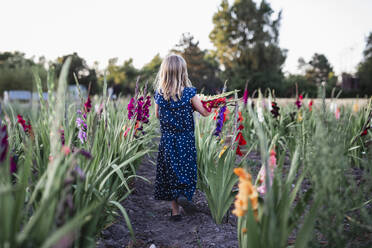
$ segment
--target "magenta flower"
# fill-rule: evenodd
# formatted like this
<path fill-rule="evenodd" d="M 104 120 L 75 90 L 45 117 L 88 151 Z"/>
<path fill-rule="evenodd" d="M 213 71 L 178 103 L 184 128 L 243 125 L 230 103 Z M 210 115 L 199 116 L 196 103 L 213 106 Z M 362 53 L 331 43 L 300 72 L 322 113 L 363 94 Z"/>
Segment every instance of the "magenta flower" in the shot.
<path fill-rule="evenodd" d="M 84 105 L 85 111 L 85 113 L 91 112 L 90 111 L 92 107 L 91 102 L 89 94 L 87 100 Z"/>
<path fill-rule="evenodd" d="M 127 107 L 128 111 L 128 116 L 129 120 L 131 119 L 134 114 L 135 106 L 134 107 L 135 101 L 134 97 L 133 99 L 132 97 Z"/>
<path fill-rule="evenodd" d="M 148 96 L 146 97 L 146 101 L 143 107 L 143 114 L 142 121 L 143 123 L 147 123 L 149 122 L 148 117 L 149 119 L 149 108 L 151 105 L 151 98 L 152 97 Z"/>
<path fill-rule="evenodd" d="M 302 105 L 303 96 L 300 94 L 295 103 L 295 105 L 296 105 L 298 109 L 300 109 Z"/>
<path fill-rule="evenodd" d="M 137 116 L 137 121 L 142 121 L 143 106 L 144 104 L 144 98 L 141 96 L 137 101 L 137 105 L 135 111 L 135 112 Z"/>
<path fill-rule="evenodd" d="M 247 105 L 248 97 L 248 91 L 246 87 L 244 93 L 243 97 L 243 101 L 245 106 Z"/>
<path fill-rule="evenodd" d="M 127 107 L 128 111 L 128 117 L 130 120 L 134 116 L 136 116 L 136 120 L 143 123 L 147 123 L 149 122 L 148 117 L 149 119 L 149 108 L 151 105 L 151 97 L 147 95 L 145 99 L 142 95 L 141 97 L 139 97 L 137 101 L 133 98 L 130 101 Z"/>
<path fill-rule="evenodd" d="M 21 124 L 22 127 L 25 133 L 26 132 L 27 133 L 31 131 L 29 130 L 33 130 L 32 129 L 30 122 L 27 126 L 26 122 L 21 115 L 17 115 L 18 123 Z"/>

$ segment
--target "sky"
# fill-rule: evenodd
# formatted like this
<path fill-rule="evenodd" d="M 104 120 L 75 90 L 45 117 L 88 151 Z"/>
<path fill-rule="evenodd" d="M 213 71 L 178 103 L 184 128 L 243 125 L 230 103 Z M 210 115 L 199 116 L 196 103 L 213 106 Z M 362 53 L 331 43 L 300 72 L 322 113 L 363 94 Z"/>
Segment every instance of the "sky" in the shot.
<path fill-rule="evenodd" d="M 183 33 L 189 32 L 198 40 L 201 49 L 214 49 L 213 45 L 209 39 L 209 34 L 213 27 L 212 18 L 222 0 L 74 0 L 66 0 L 62 1 L 50 0 L 0 0 L 0 52 L 9 51 L 18 51 L 25 52 L 27 57 L 35 56 L 36 58 L 43 56 L 50 60 L 54 60 L 59 56 L 76 52 L 87 61 L 90 66 L 97 60 L 101 69 L 107 66 L 108 59 L 117 57 L 120 63 L 132 57 L 135 66 L 139 68 L 150 61 L 158 53 L 163 57 L 178 43 Z M 308 61 L 314 53 L 322 53 L 327 56 L 336 73 L 345 72 L 355 72 L 356 66 L 362 59 L 362 52 L 365 46 L 365 39 L 372 30 L 372 0 L 270 0 L 275 17 L 279 10 L 283 10 L 280 34 L 280 47 L 288 49 L 287 57 L 284 67 L 285 72 L 298 73 L 297 62 L 300 56 Z"/>

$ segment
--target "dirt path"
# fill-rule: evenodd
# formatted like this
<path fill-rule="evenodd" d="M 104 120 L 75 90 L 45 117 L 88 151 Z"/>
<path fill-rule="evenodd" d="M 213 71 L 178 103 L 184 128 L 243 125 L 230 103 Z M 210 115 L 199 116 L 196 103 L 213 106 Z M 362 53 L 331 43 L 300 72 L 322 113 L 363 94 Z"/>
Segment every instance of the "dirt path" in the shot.
<path fill-rule="evenodd" d="M 156 248 L 195 248 L 199 247 L 208 248 L 214 247 L 225 248 L 238 247 L 236 228 L 236 217 L 230 213 L 228 222 L 221 225 L 216 225 L 213 221 L 208 209 L 206 198 L 202 192 L 197 191 L 193 199 L 200 212 L 188 216 L 184 216 L 181 222 L 173 222 L 169 221 L 170 211 L 170 202 L 165 202 L 155 201 L 153 197 L 153 184 L 155 180 L 155 176 L 156 166 L 145 160 L 138 170 L 138 175 L 145 177 L 151 182 L 151 184 L 140 179 L 136 179 L 133 193 L 122 203 L 127 211 L 136 235 L 136 243 L 131 242 L 129 233 L 124 220 L 120 218 L 112 225 L 103 231 L 100 239 L 97 244 L 98 248 L 110 247 L 119 248 L 117 247 L 147 248 L 154 244 Z"/>

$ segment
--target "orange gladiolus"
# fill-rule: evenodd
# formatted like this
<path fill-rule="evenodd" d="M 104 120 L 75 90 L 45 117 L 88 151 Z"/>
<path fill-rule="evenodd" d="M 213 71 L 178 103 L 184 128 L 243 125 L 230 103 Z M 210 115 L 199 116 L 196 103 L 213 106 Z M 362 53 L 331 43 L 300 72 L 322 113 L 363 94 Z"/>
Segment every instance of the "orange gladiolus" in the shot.
<path fill-rule="evenodd" d="M 240 110 L 238 113 L 239 118 L 238 116 L 238 122 L 243 122 L 244 118 L 243 119 L 242 114 Z"/>
<path fill-rule="evenodd" d="M 257 191 L 255 187 L 252 183 L 252 178 L 250 174 L 246 172 L 243 168 L 236 168 L 235 167 L 234 172 L 238 177 L 239 175 L 239 182 L 238 186 L 239 188 L 239 192 L 236 196 L 236 199 L 234 203 L 235 209 L 231 212 L 234 214 L 239 217 L 241 217 L 245 215 L 248 210 L 249 202 L 254 212 L 254 214 L 257 219 L 258 203 L 258 195 Z"/>

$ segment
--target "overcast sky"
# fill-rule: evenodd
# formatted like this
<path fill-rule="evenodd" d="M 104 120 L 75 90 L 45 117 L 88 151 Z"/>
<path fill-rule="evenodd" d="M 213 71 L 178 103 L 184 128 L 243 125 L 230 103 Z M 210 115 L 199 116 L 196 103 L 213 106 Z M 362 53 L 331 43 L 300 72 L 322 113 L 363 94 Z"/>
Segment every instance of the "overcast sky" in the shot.
<path fill-rule="evenodd" d="M 133 58 L 135 66 L 140 67 L 151 60 L 157 52 L 163 57 L 179 40 L 182 33 L 189 32 L 199 41 L 201 48 L 214 49 L 208 37 L 213 27 L 212 16 L 216 12 L 221 0 L 92 0 L 66 0 L 62 1 L 50 0 L 0 0 L 0 51 L 23 51 L 29 57 L 33 55 L 37 57 L 44 55 L 48 59 L 54 60 L 58 57 L 75 51 L 92 65 L 94 61 L 99 61 L 101 68 L 105 67 L 109 58 L 118 57 L 120 63 L 129 58 Z M 315 52 L 326 54 L 337 73 L 344 71 L 353 72 L 357 64 L 362 58 L 362 54 L 365 44 L 365 39 L 372 28 L 372 0 L 270 0 L 275 11 L 283 10 L 282 26 L 280 32 L 280 43 L 281 47 L 288 49 L 288 56 L 284 67 L 284 71 L 297 72 L 297 59 L 302 56 L 308 61 Z"/>

